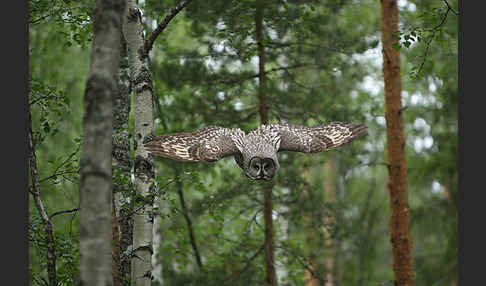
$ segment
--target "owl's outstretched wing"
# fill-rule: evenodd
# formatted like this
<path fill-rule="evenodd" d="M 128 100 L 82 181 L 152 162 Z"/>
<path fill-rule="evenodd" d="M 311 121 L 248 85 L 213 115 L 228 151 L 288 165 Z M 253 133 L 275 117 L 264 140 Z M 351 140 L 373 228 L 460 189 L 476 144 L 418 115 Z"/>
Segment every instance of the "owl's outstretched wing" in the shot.
<path fill-rule="evenodd" d="M 209 126 L 190 133 L 175 133 L 157 136 L 153 136 L 145 138 L 143 143 L 148 152 L 154 155 L 168 158 L 179 161 L 197 162 L 200 161 L 213 162 L 227 156 L 238 154 L 239 152 L 233 141 L 234 136 L 240 136 L 245 133 L 239 129 L 232 129 L 215 126 Z"/>
<path fill-rule="evenodd" d="M 339 147 L 352 141 L 366 134 L 367 125 L 361 124 L 357 124 L 341 122 L 331 122 L 331 123 L 309 127 L 305 126 L 293 125 L 284 123 L 282 124 L 271 124 L 270 128 L 279 133 L 280 137 L 280 142 L 278 151 L 291 151 L 309 153 L 315 153 Z"/>

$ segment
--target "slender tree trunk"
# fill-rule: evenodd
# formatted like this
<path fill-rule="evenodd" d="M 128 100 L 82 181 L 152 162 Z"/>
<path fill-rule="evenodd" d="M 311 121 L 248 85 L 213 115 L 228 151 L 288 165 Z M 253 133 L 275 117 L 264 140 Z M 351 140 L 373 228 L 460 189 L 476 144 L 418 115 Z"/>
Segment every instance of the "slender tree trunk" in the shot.
<path fill-rule="evenodd" d="M 122 17 L 125 6 L 125 0 L 98 0 L 93 10 L 93 42 L 90 69 L 86 85 L 84 100 L 83 137 L 80 162 L 80 263 L 80 285 L 88 285 L 92 286 L 101 285 L 113 285 L 111 248 L 112 232 L 111 222 L 112 216 L 112 158 L 113 98 L 117 90 L 117 77 L 120 55 L 120 35 L 122 27 Z"/>
<path fill-rule="evenodd" d="M 398 9 L 396 0 L 381 0 L 381 22 L 383 53 L 383 74 L 385 85 L 385 114 L 387 130 L 387 150 L 389 173 L 388 189 L 390 193 L 391 213 L 390 226 L 391 230 L 390 235 L 393 248 L 393 268 L 395 275 L 395 285 L 413 285 L 412 255 L 411 250 L 410 225 L 407 185 L 407 167 L 405 159 L 405 141 L 403 127 L 401 96 L 400 57 L 399 51 L 392 48 L 392 44 L 397 42 L 392 33 L 398 29 Z"/>
<path fill-rule="evenodd" d="M 310 250 L 318 248 L 317 244 L 318 238 L 317 230 L 314 226 L 312 214 L 306 213 L 302 216 L 302 221 L 306 226 L 306 244 L 308 251 L 305 255 L 306 255 L 306 263 L 307 265 L 304 269 L 304 280 L 305 286 L 318 286 L 320 281 L 319 280 L 320 275 L 317 262 L 315 258 L 316 253 Z M 301 173 L 306 185 L 310 187 L 311 181 L 311 176 L 308 164 L 303 164 Z M 312 199 L 309 192 L 310 188 L 306 187 L 308 188 L 304 188 L 302 192 L 304 200 L 309 201 Z"/>
<path fill-rule="evenodd" d="M 29 190 L 33 197 L 35 205 L 43 222 L 46 241 L 45 240 L 47 251 L 47 264 L 48 282 L 50 286 L 57 286 L 56 263 L 57 258 L 55 253 L 54 238 L 53 229 L 51 221 L 46 211 L 43 203 L 40 196 L 40 188 L 37 169 L 37 160 L 35 150 L 35 144 L 33 136 L 32 128 L 31 115 L 29 110 L 29 134 L 28 132 L 29 140 L 29 168 L 32 184 Z"/>
<path fill-rule="evenodd" d="M 159 214 L 157 214 L 154 219 L 153 239 L 154 249 L 154 254 L 152 257 L 152 262 L 153 268 L 152 272 L 153 276 L 153 283 L 156 283 L 158 285 L 164 285 L 164 282 L 162 274 L 163 270 L 163 264 L 159 262 L 162 255 L 158 248 L 161 243 L 163 238 L 162 233 L 162 225 L 163 220 Z M 159 210 L 162 209 L 162 204 L 160 198 L 155 197 L 154 204 Z"/>
<path fill-rule="evenodd" d="M 336 221 L 335 217 L 324 216 L 324 226 L 330 226 L 330 228 L 325 228 L 324 233 L 324 247 L 326 250 L 326 256 L 324 257 L 324 261 L 326 272 L 326 286 L 336 286 L 340 283 L 337 278 L 336 266 L 336 262 L 335 260 L 337 251 L 336 250 L 336 242 L 333 238 L 332 233 L 332 229 Z M 325 178 L 324 187 L 325 201 L 332 203 L 336 203 L 336 167 L 335 158 L 333 155 L 329 155 L 323 166 Z"/>
<path fill-rule="evenodd" d="M 129 198 L 130 198 L 132 193 L 131 174 L 132 165 L 130 155 L 129 117 L 130 109 L 130 97 L 131 89 L 130 74 L 126 42 L 122 32 L 121 34 L 121 50 L 120 65 L 118 73 L 118 90 L 113 102 L 114 106 L 113 139 L 112 161 L 114 176 L 113 190 L 114 200 L 114 214 L 117 222 L 119 250 L 118 264 L 119 272 L 119 278 L 121 285 L 127 285 L 130 280 L 130 268 L 131 260 L 129 248 L 132 244 L 133 223 L 131 214 L 132 210 Z"/>
<path fill-rule="evenodd" d="M 265 250 L 266 276 L 265 280 L 266 285 L 277 285 L 277 280 L 274 262 L 274 239 L 273 235 L 272 200 L 272 193 L 274 182 L 273 179 L 271 183 L 264 184 L 264 207 L 265 235 L 265 242 L 264 240 Z M 258 45 L 259 69 L 259 87 L 258 91 L 259 105 L 259 113 L 262 124 L 268 124 L 268 100 L 266 96 L 265 54 L 263 42 L 263 11 L 264 9 L 262 0 L 256 0 L 255 28 L 257 45 Z"/>
<path fill-rule="evenodd" d="M 332 227 L 335 223 L 336 217 L 324 216 L 323 220 L 325 227 L 323 231 L 323 241 L 318 238 L 317 230 L 310 226 L 305 234 L 312 243 L 311 248 L 318 249 L 325 249 L 317 254 L 314 250 L 314 258 L 311 254 L 307 260 L 308 266 L 305 270 L 304 275 L 306 286 L 316 286 L 318 285 L 333 286 L 339 285 L 339 277 L 337 271 L 336 261 L 337 251 L 337 244 L 332 235 Z M 324 197 L 327 202 L 336 203 L 336 165 L 334 156 L 329 155 L 323 165 L 324 183 Z M 310 184 L 310 172 L 306 166 L 302 173 L 308 184 Z M 303 220 L 312 225 L 317 224 L 312 222 L 313 218 L 312 215 L 306 215 Z M 307 199 L 311 199 L 309 192 L 304 193 Z"/>
<path fill-rule="evenodd" d="M 133 218 L 133 252 L 131 260 L 131 281 L 132 285 L 143 286 L 141 285 L 150 286 L 152 277 L 152 265 L 151 261 L 153 252 L 153 223 L 154 219 L 152 211 L 153 207 L 153 186 L 154 172 L 153 159 L 145 149 L 142 143 L 144 137 L 151 133 L 153 129 L 153 86 L 151 74 L 149 67 L 148 51 L 144 49 L 144 40 L 141 22 L 141 14 L 134 0 L 128 0 L 127 5 L 127 9 L 124 26 L 124 32 L 128 48 L 128 55 L 134 94 L 134 117 L 135 125 L 134 132 L 135 160 L 134 164 L 135 184 L 135 210 Z"/>
<path fill-rule="evenodd" d="M 163 285 L 162 272 L 162 263 L 158 263 L 157 261 L 160 254 L 157 247 L 161 244 L 162 239 L 161 230 L 162 232 L 161 223 L 162 220 L 160 215 L 154 215 L 154 222 L 152 238 L 153 248 L 154 252 L 152 256 L 152 275 L 153 279 L 152 283 L 158 283 Z M 146 28 L 146 34 L 153 34 L 152 24 L 154 19 L 147 15 L 145 18 Z M 160 114 L 161 110 L 160 105 L 157 100 L 154 100 L 154 114 Z M 153 48 L 148 51 L 149 62 L 153 61 L 155 53 Z M 154 207 L 160 209 L 160 199 L 156 196 L 153 203 Z"/>

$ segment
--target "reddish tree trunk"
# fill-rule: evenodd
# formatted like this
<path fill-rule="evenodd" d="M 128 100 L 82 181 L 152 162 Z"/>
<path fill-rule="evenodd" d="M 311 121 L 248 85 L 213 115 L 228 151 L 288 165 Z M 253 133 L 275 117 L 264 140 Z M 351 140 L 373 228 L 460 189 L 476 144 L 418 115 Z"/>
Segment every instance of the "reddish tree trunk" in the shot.
<path fill-rule="evenodd" d="M 393 268 L 395 275 L 395 285 L 413 285 L 412 256 L 411 250 L 410 223 L 408 199 L 407 186 L 407 167 L 405 159 L 405 141 L 403 127 L 401 96 L 400 57 L 399 51 L 395 50 L 391 45 L 398 41 L 393 36 L 393 31 L 398 30 L 398 9 L 396 0 L 381 0 L 381 24 L 383 51 L 383 68 L 385 103 L 385 112 L 387 131 L 387 150 L 389 174 L 388 187 L 390 193 L 391 211 L 390 227 L 391 229 L 390 235 L 393 248 Z"/>

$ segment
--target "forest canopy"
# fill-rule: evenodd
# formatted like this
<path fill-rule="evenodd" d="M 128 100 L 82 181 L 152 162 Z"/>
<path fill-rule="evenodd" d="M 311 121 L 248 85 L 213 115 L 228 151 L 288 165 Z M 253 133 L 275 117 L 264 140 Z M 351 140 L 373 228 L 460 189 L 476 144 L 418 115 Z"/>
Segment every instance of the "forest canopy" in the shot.
<path fill-rule="evenodd" d="M 113 91 L 112 138 L 111 201 L 106 210 L 114 213 L 110 231 L 113 236 L 113 278 L 116 285 L 131 285 L 136 267 L 148 267 L 147 285 L 395 285 L 391 231 L 390 172 L 383 63 L 383 48 L 379 1 L 285 0 L 196 1 L 118 0 L 129 8 L 120 17 L 120 54 Z M 78 283 L 81 257 L 80 196 L 84 134 L 86 125 L 87 86 L 93 67 L 95 33 L 99 32 L 93 14 L 103 1 L 29 0 L 29 206 L 29 285 L 73 285 Z M 393 48 L 399 55 L 401 87 L 401 116 L 403 127 L 414 285 L 457 285 L 458 175 L 458 3 L 452 0 L 394 1 L 398 7 L 398 28 L 392 32 Z M 230 156 L 215 162 L 180 162 L 144 154 L 141 141 L 149 131 L 157 135 L 193 131 L 212 125 L 251 131 L 262 124 L 284 122 L 299 125 L 312 126 L 337 121 L 359 123 L 367 125 L 367 135 L 335 150 L 312 154 L 289 152 L 278 154 L 280 169 L 271 183 L 249 180 Z M 137 246 L 137 214 L 142 221 L 150 221 L 150 247 Z M 146 119 L 138 115 L 142 95 L 151 107 Z M 134 253 L 148 258 L 148 265 L 136 266 Z M 141 49 L 135 49 L 134 35 L 143 40 Z M 138 192 L 142 176 L 145 171 L 144 192 Z"/>

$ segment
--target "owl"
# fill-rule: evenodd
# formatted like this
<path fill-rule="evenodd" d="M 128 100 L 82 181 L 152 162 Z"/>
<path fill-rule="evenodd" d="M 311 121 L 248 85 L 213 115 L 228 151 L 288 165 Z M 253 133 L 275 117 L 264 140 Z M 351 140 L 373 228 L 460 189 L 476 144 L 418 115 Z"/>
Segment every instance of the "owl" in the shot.
<path fill-rule="evenodd" d="M 308 153 L 316 153 L 336 148 L 348 143 L 366 134 L 367 127 L 363 124 L 357 124 L 341 122 L 331 122 L 331 123 L 314 126 L 302 126 L 285 123 L 262 125 L 253 131 L 246 133 L 237 127 L 232 129 L 216 126 L 208 126 L 193 132 L 174 133 L 165 135 L 156 136 L 152 134 L 143 139 L 143 144 L 147 151 L 156 156 L 164 157 L 179 161 L 194 162 L 214 162 L 228 156 L 233 156 L 236 162 L 248 178 L 256 180 L 268 180 L 272 179 L 280 167 L 277 157 L 277 152 L 288 151 Z"/>

